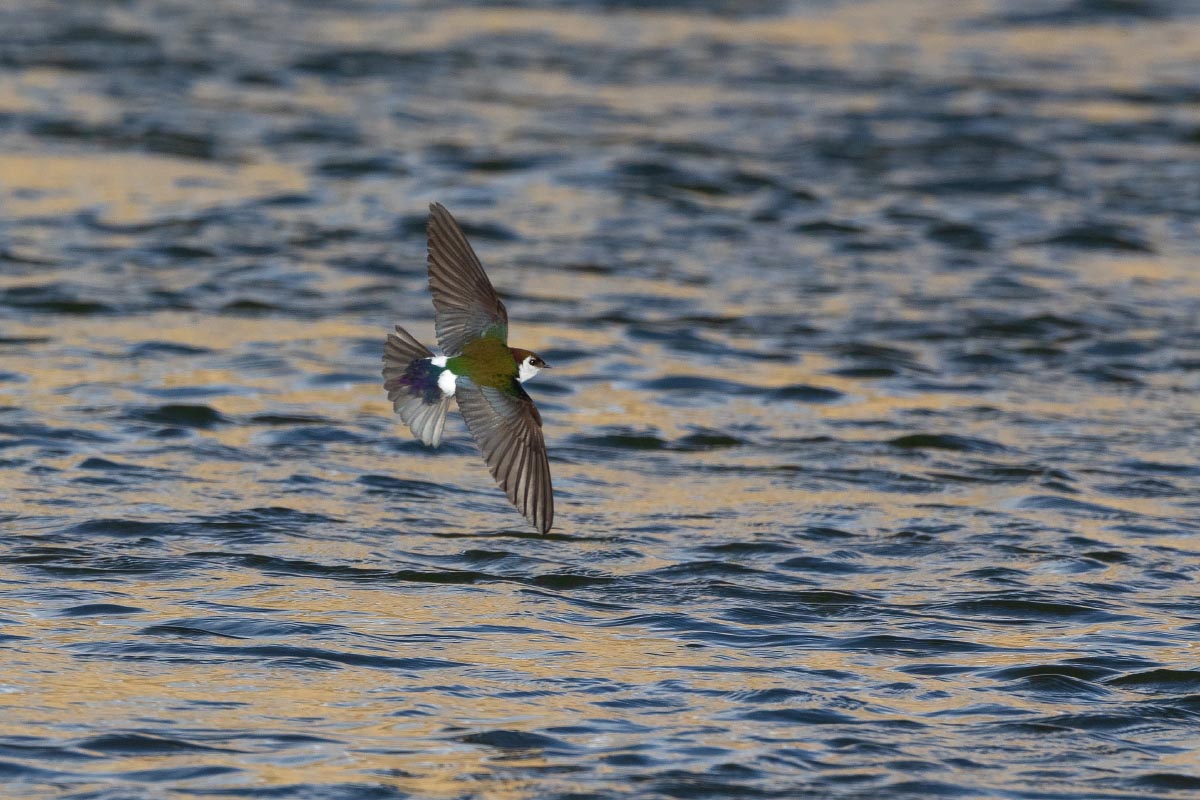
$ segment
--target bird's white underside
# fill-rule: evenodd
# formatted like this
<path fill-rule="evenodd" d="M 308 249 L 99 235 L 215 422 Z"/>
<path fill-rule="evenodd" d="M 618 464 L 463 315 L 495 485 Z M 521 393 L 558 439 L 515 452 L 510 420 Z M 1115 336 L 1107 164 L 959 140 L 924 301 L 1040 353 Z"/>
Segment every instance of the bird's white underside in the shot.
<path fill-rule="evenodd" d="M 450 397 L 455 396 L 457 375 L 448 370 L 444 370 L 438 377 L 438 386 L 446 397 Z M 434 356 L 429 359 L 430 362 L 434 367 L 445 368 L 449 358 L 445 356 Z"/>

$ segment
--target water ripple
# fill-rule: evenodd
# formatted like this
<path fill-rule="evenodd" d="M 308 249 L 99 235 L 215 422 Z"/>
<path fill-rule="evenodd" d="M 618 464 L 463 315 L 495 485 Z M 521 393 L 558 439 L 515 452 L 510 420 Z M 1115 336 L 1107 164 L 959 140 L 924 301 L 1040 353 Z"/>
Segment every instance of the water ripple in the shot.
<path fill-rule="evenodd" d="M 1200 365 L 1195 101 L 1190 3 L 948 4 L 931 18 L 901 4 L 708 2 L 475 3 L 455 9 L 420 3 L 290 4 L 63 4 L 32 0 L 0 11 L 0 319 L 0 507 L 4 721 L 0 723 L 0 777 L 28 797 L 617 797 L 1176 798 L 1196 794 L 1200 683 L 1196 667 L 1200 451 L 1191 404 Z M 511 512 L 456 415 L 436 452 L 413 440 L 394 417 L 379 385 L 380 340 L 396 321 L 435 342 L 425 271 L 425 204 L 435 199 L 457 213 L 508 307 L 513 344 L 538 349 L 556 368 L 526 386 L 542 411 L 556 489 L 556 530 L 540 537 Z"/>

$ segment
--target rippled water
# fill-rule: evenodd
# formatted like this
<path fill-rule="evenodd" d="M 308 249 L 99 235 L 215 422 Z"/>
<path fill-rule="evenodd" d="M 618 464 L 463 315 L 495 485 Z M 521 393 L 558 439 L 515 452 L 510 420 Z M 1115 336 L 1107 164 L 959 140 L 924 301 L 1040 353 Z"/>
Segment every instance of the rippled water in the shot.
<path fill-rule="evenodd" d="M 1200 121 L 1198 9 L 1185 0 L 1009 2 L 731 2 L 478 4 L 456 10 L 399 2 L 25 2 L 0 7 L 0 775 L 12 796 L 94 798 L 1188 797 L 1200 794 Z M 462 219 L 510 310 L 513 344 L 537 350 L 559 368 L 529 384 L 544 416 L 559 502 L 554 535 L 535 536 L 495 487 L 457 416 L 440 451 L 424 449 L 392 416 L 378 377 L 382 340 L 396 321 L 433 341 L 423 259 L 424 209 L 438 199 Z"/>

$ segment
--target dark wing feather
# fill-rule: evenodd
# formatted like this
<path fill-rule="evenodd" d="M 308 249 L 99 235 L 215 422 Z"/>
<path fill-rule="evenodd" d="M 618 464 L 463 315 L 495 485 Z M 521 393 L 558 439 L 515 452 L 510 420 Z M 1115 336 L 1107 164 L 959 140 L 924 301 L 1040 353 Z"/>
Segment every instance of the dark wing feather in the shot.
<path fill-rule="evenodd" d="M 549 533 L 553 523 L 553 493 L 547 455 L 538 412 L 531 399 L 514 380 L 512 392 L 485 386 L 481 387 L 463 376 L 458 378 L 456 396 L 460 410 L 472 435 L 478 444 L 492 475 L 514 505 L 542 534 Z"/>
<path fill-rule="evenodd" d="M 432 357 L 433 353 L 398 324 L 394 333 L 389 333 L 383 356 L 383 377 L 387 383 L 400 377 L 412 361 L 419 359 Z M 389 394 L 389 399 L 396 399 Z"/>
<path fill-rule="evenodd" d="M 460 354 L 467 343 L 488 335 L 507 342 L 507 313 L 483 269 L 479 260 L 455 219 L 441 204 L 435 203 L 430 206 L 428 229 L 428 263 L 429 281 L 435 309 L 435 327 L 441 349 L 449 356 Z"/>

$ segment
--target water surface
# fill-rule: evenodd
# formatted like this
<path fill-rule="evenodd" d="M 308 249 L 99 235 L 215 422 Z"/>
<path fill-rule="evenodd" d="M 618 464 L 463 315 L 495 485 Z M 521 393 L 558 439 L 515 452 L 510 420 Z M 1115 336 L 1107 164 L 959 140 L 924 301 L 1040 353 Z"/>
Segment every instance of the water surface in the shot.
<path fill-rule="evenodd" d="M 1196 424 L 1200 383 L 1200 19 L 1188 2 L 698 3 L 477 4 L 252 2 L 64 4 L 34 0 L 0 10 L 0 774 L 14 795 L 33 798 L 545 798 L 818 797 L 1186 798 L 1200 792 L 1200 439 Z M 559 509 L 552 536 L 535 536 L 496 489 L 456 416 L 439 451 L 423 448 L 392 416 L 378 377 L 383 339 L 395 321 L 433 342 L 423 259 L 425 206 L 441 200 L 462 220 L 510 311 L 512 339 L 557 366 L 528 386 L 544 416 Z"/>

